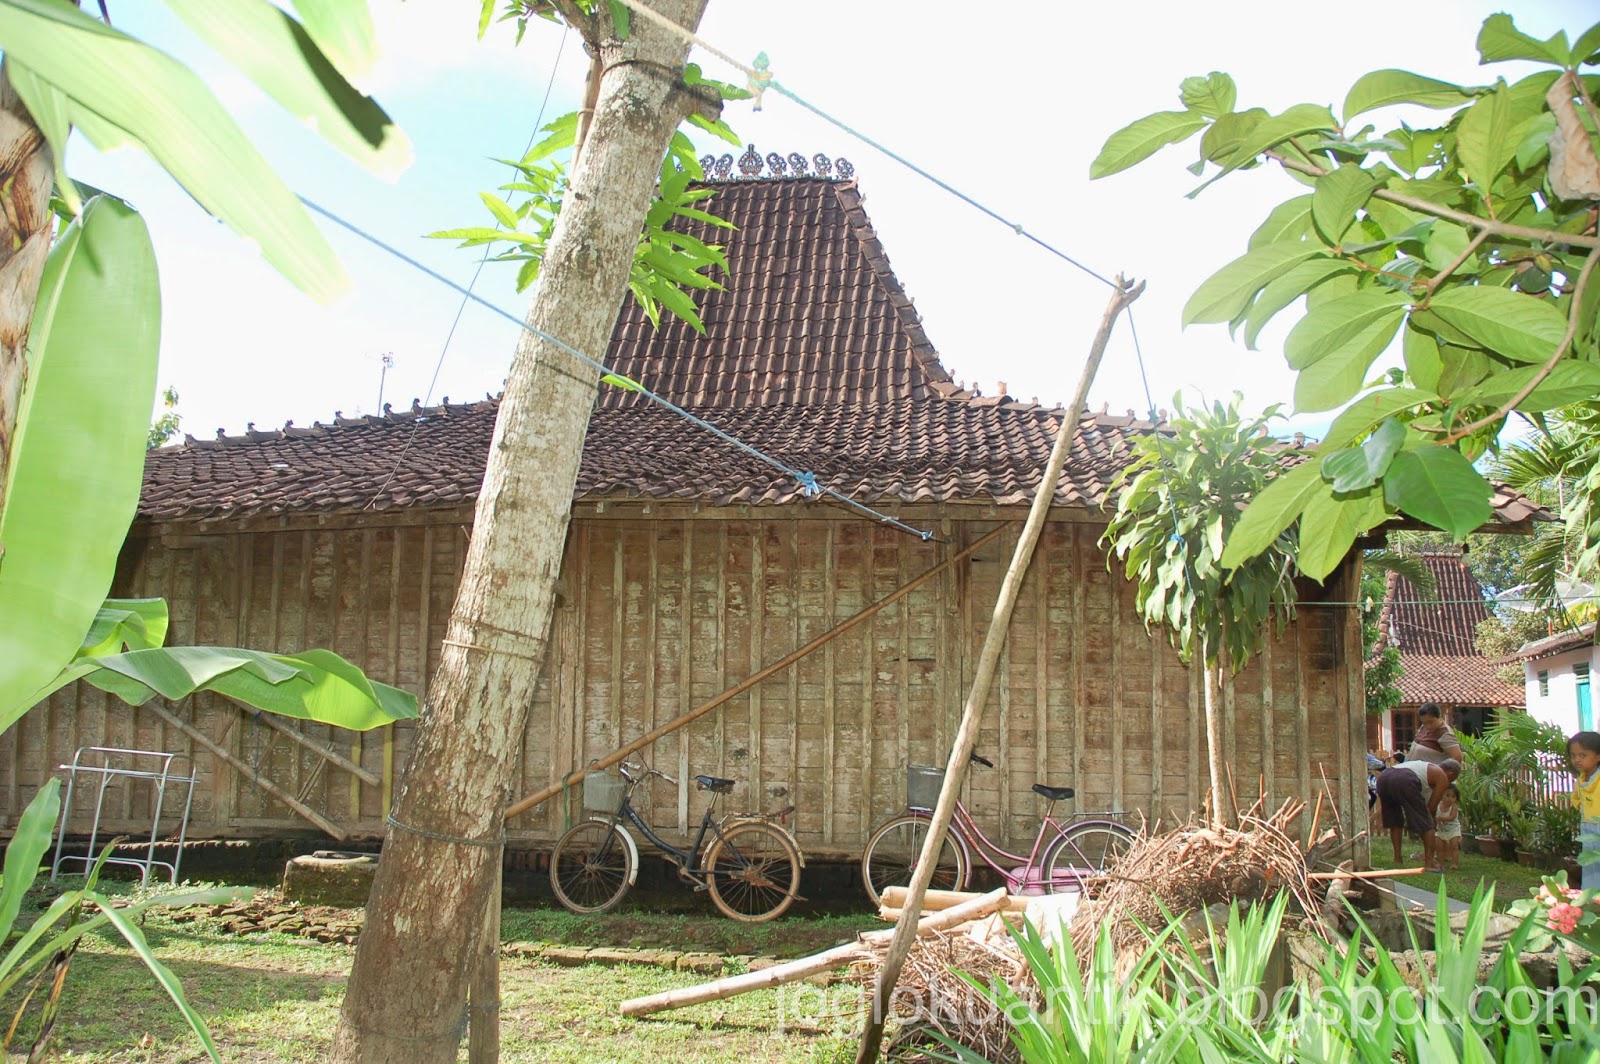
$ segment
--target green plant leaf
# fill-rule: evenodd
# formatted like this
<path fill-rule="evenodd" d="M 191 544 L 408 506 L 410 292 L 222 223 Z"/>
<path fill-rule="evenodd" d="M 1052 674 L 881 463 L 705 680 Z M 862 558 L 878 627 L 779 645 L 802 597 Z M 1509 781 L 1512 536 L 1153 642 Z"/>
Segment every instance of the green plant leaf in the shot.
<path fill-rule="evenodd" d="M 1251 250 L 1274 243 L 1299 241 L 1307 235 L 1311 222 L 1312 194 L 1306 194 L 1291 198 L 1275 207 L 1264 222 L 1252 233 L 1247 247 Z"/>
<path fill-rule="evenodd" d="M 41 281 L 31 337 L 33 358 L 21 405 L 0 533 L 7 548 L 0 574 L 0 692 L 0 728 L 7 727 L 34 703 L 30 697 L 72 658 L 103 605 L 138 498 L 151 399 L 154 394 L 160 327 L 160 294 L 153 248 L 143 220 L 123 202 L 102 195 L 89 201 L 52 250 Z"/>
<path fill-rule="evenodd" d="M 1247 347 L 1254 351 L 1261 331 L 1270 320 L 1296 299 L 1334 277 L 1353 272 L 1354 268 L 1342 258 L 1320 257 L 1299 263 L 1270 281 L 1250 306 L 1247 313 L 1244 338 Z"/>
<path fill-rule="evenodd" d="M 480 198 L 499 223 L 507 230 L 516 231 L 519 227 L 520 220 L 511 206 L 499 197 L 487 192 L 479 192 Z"/>
<path fill-rule="evenodd" d="M 1137 120 L 1110 136 L 1090 167 L 1090 179 L 1098 179 L 1124 170 L 1144 160 L 1163 147 L 1183 140 L 1206 126 L 1207 118 L 1193 111 L 1157 112 Z"/>
<path fill-rule="evenodd" d="M 1489 484 L 1458 451 L 1446 446 L 1427 445 L 1396 454 L 1384 479 L 1384 494 L 1389 504 L 1411 516 L 1450 533 L 1457 542 L 1489 521 L 1492 515 Z"/>
<path fill-rule="evenodd" d="M 631 24 L 631 12 L 626 5 L 617 0 L 607 0 L 615 33 L 619 40 L 626 40 L 630 34 Z"/>
<path fill-rule="evenodd" d="M 1408 387 L 1393 387 L 1368 393 L 1355 401 L 1334 420 L 1322 442 L 1322 447 L 1332 449 L 1348 446 L 1374 426 L 1389 417 L 1433 401 L 1439 398 L 1430 392 Z"/>
<path fill-rule="evenodd" d="M 166 0 L 168 6 L 201 38 L 290 113 L 307 124 L 333 146 L 376 175 L 390 181 L 397 179 L 413 160 L 410 142 L 376 102 L 356 90 L 322 51 L 306 28 L 266 0 Z M 373 33 L 365 2 L 338 1 L 296 6 L 317 9 L 325 28 L 356 46 L 363 32 L 369 42 Z M 371 64 L 371 56 L 357 49 L 353 59 Z M 352 8 L 367 16 L 364 29 Z"/>
<path fill-rule="evenodd" d="M 1222 72 L 1214 71 L 1204 77 L 1197 76 L 1186 78 L 1180 83 L 1180 99 L 1186 109 L 1197 112 L 1209 118 L 1217 118 L 1234 110 L 1237 94 L 1235 83 L 1231 76 Z"/>
<path fill-rule="evenodd" d="M 1223 165 L 1222 170 L 1187 195 L 1192 198 L 1218 179 L 1248 163 L 1278 144 L 1293 137 L 1312 132 L 1332 132 L 1337 130 L 1338 124 L 1326 106 L 1298 103 L 1281 114 L 1269 117 L 1257 123 L 1243 139 L 1241 145 Z"/>
<path fill-rule="evenodd" d="M 627 376 L 613 373 L 605 373 L 600 379 L 601 383 L 629 391 L 640 392 L 644 390 L 642 385 Z"/>
<path fill-rule="evenodd" d="M 1366 203 L 1380 183 L 1372 172 L 1355 165 L 1346 165 L 1339 167 L 1318 181 L 1312 199 L 1313 220 L 1325 239 L 1332 244 L 1338 244 L 1355 220 L 1355 213 Z"/>
<path fill-rule="evenodd" d="M 1459 105 L 1475 95 L 1471 90 L 1455 84 L 1396 69 L 1386 69 L 1371 72 L 1358 79 L 1348 92 L 1343 110 L 1346 125 L 1356 116 L 1379 107 L 1400 103 L 1409 103 L 1431 108 L 1446 108 Z"/>
<path fill-rule="evenodd" d="M 1433 315 L 1485 349 L 1511 361 L 1541 364 L 1548 359 L 1565 334 L 1566 322 L 1561 312 L 1549 301 L 1503 288 L 1483 285 L 1448 287 L 1433 296 L 1428 306 Z"/>
<path fill-rule="evenodd" d="M 346 79 L 359 82 L 367 78 L 375 67 L 379 54 L 376 34 L 367 0 L 294 0 L 294 6 L 300 22 L 317 46 Z"/>
<path fill-rule="evenodd" d="M 1299 546 L 1297 561 L 1301 572 L 1319 582 L 1332 573 L 1349 553 L 1359 535 L 1383 522 L 1387 517 L 1383 493 L 1375 488 L 1353 495 L 1337 496 L 1328 483 L 1318 478 L 1318 488 L 1307 501 L 1301 516 Z"/>
<path fill-rule="evenodd" d="M 1202 283 L 1184 306 L 1182 324 L 1230 322 L 1244 310 L 1253 296 L 1276 277 L 1297 264 L 1313 258 L 1327 256 L 1326 249 L 1313 242 L 1295 240 L 1271 244 L 1252 250 L 1224 266 Z"/>
<path fill-rule="evenodd" d="M 155 957 L 140 928 L 135 924 L 107 898 L 91 894 L 87 899 L 95 902 L 101 913 L 120 933 L 174 1003 L 185 1020 L 200 1040 L 212 1060 L 221 1064 L 222 1058 L 218 1052 L 203 1018 L 187 1001 L 181 984 L 175 975 Z"/>
<path fill-rule="evenodd" d="M 1524 412 L 1547 411 L 1600 397 L 1600 364 L 1564 359 L 1556 363 L 1550 372 L 1517 407 Z M 1478 404 L 1497 407 L 1511 399 L 1540 372 L 1542 367 L 1529 366 L 1497 373 L 1488 380 L 1453 396 L 1458 406 Z"/>
<path fill-rule="evenodd" d="M 1483 24 L 1476 42 L 1482 64 L 1507 60 L 1524 59 L 1565 66 L 1570 64 L 1572 57 L 1564 32 L 1559 32 L 1547 41 L 1540 41 L 1516 29 L 1511 16 L 1503 13 L 1498 13 L 1488 17 Z"/>
<path fill-rule="evenodd" d="M 1424 389 L 1438 390 L 1443 365 L 1438 342 L 1432 335 L 1409 323 L 1403 335 L 1403 350 L 1406 369 L 1412 381 Z"/>
<path fill-rule="evenodd" d="M 1330 481 L 1334 493 L 1350 493 L 1371 487 L 1384 473 L 1405 440 L 1406 432 L 1404 424 L 1391 416 L 1384 420 L 1370 437 L 1360 445 L 1332 452 L 1322 459 L 1321 470 L 1324 479 Z"/>
<path fill-rule="evenodd" d="M 1600 23 L 1597 23 L 1584 32 L 1572 47 L 1571 54 L 1575 65 L 1583 65 L 1592 64 L 1600 60 Z"/>
<path fill-rule="evenodd" d="M 1457 138 L 1457 150 L 1460 160 L 1472 182 L 1481 190 L 1488 191 L 1496 179 L 1514 157 L 1521 139 L 1518 128 L 1522 119 L 1506 88 L 1500 87 L 1477 101 L 1461 118 Z"/>
<path fill-rule="evenodd" d="M 50 847 L 60 807 L 60 778 L 48 777 L 21 815 L 12 838 L 5 850 L 3 873 L 0 877 L 0 944 L 8 941 L 25 894 L 32 886 L 40 868 L 40 864 Z"/>
<path fill-rule="evenodd" d="M 1359 393 L 1372 362 L 1390 344 L 1404 317 L 1408 296 L 1385 289 L 1367 289 L 1313 308 L 1291 331 L 1285 341 L 1285 354 L 1290 366 L 1298 371 L 1295 395 L 1297 409 L 1304 411 L 1333 409 Z"/>
<path fill-rule="evenodd" d="M 1311 496 L 1323 489 L 1318 462 L 1308 460 L 1277 476 L 1245 509 L 1238 522 L 1226 536 L 1224 550 L 1218 564 L 1227 569 L 1238 568 L 1250 559 L 1264 552 L 1299 516 Z"/>
<path fill-rule="evenodd" d="M 321 301 L 342 293 L 348 282 L 331 249 L 295 196 L 286 188 L 197 75 L 178 61 L 96 20 L 71 5 L 44 0 L 7 0 L 0 4 L 0 36 L 8 65 L 26 68 L 40 84 L 61 95 L 69 121 L 103 152 L 127 145 L 142 147 L 208 211 L 259 245 L 265 258 L 293 283 Z M 65 142 L 51 144 L 63 172 Z M 23 95 L 31 111 L 38 101 L 35 95 Z"/>
<path fill-rule="evenodd" d="M 234 648 L 176 646 L 135 651 L 77 661 L 65 672 L 64 683 L 79 678 L 136 706 L 158 696 L 175 701 L 201 690 L 213 691 L 265 711 L 360 732 L 418 715 L 417 700 L 411 693 L 370 679 L 357 667 L 333 652 L 316 648 L 296 654 L 277 654 Z"/>
<path fill-rule="evenodd" d="M 91 657 L 120 652 L 124 649 L 146 649 L 164 645 L 169 625 L 169 610 L 164 598 L 142 599 L 106 599 L 77 652 L 78 657 Z"/>

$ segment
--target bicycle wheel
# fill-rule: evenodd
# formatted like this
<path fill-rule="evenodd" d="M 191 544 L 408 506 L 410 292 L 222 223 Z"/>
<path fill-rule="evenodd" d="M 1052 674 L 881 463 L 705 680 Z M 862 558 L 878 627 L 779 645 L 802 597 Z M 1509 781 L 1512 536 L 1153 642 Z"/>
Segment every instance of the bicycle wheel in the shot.
<path fill-rule="evenodd" d="M 574 825 L 557 842 L 551 857 L 550 878 L 553 891 L 563 906 L 572 912 L 594 914 L 607 912 L 618 905 L 632 884 L 636 873 L 636 856 L 630 840 L 607 820 L 587 820 Z"/>
<path fill-rule="evenodd" d="M 930 827 L 928 818 L 904 813 L 888 821 L 877 829 L 867 843 L 862 860 L 863 882 L 874 906 L 881 906 L 883 891 L 892 886 L 909 886 Z M 960 890 L 966 883 L 969 862 L 966 852 L 951 828 L 947 833 L 940 849 L 937 865 L 929 885 L 931 889 Z"/>
<path fill-rule="evenodd" d="M 711 897 L 718 909 L 731 918 L 745 922 L 760 922 L 774 918 L 786 910 L 797 894 L 800 876 L 801 860 L 797 846 L 786 833 L 764 822 L 749 821 L 734 824 L 719 836 L 708 852 L 706 865 L 711 871 L 708 881 Z"/>
<path fill-rule="evenodd" d="M 1084 891 L 1088 878 L 1103 875 L 1130 846 L 1134 836 L 1131 830 L 1113 821 L 1086 821 L 1069 826 L 1052 845 L 1044 860 L 1044 880 L 1052 891 L 1067 889 Z"/>

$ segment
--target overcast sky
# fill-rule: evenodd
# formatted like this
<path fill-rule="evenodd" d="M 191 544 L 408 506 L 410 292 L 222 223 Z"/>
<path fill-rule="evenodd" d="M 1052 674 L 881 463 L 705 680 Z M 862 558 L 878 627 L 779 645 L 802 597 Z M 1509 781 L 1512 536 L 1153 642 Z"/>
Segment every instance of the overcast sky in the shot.
<path fill-rule="evenodd" d="M 1149 281 L 1136 318 L 1157 405 L 1181 388 L 1191 399 L 1242 390 L 1253 407 L 1290 400 L 1293 380 L 1278 351 L 1292 311 L 1250 353 L 1219 325 L 1179 330 L 1182 303 L 1210 272 L 1242 252 L 1250 230 L 1298 186 L 1268 169 L 1233 176 L 1191 201 L 1193 144 L 1170 149 L 1130 172 L 1090 183 L 1088 165 L 1109 133 L 1152 110 L 1175 109 L 1180 78 L 1222 69 L 1239 81 L 1239 105 L 1280 110 L 1299 101 L 1341 105 L 1347 87 L 1365 71 L 1393 66 L 1464 83 L 1484 83 L 1501 71 L 1478 68 L 1473 41 L 1484 17 L 1503 8 L 1534 36 L 1584 29 L 1583 4 L 1436 2 L 1381 7 L 1240 2 L 1111 4 L 1013 3 L 997 18 L 980 6 L 923 0 L 822 0 L 785 4 L 711 0 L 700 34 L 736 57 L 768 52 L 775 76 L 796 92 L 1107 275 L 1119 272 Z M 68 158 L 72 176 L 127 197 L 148 217 L 159 257 L 164 307 L 160 384 L 178 387 L 185 430 L 199 436 L 377 410 L 381 354 L 394 356 L 383 398 L 399 407 L 426 396 L 460 297 L 338 231 L 328 233 L 354 283 L 346 297 L 324 307 L 302 296 L 137 152 L 101 156 L 79 139 Z M 476 0 L 373 0 L 385 56 L 370 88 L 415 144 L 416 161 L 396 184 L 384 184 L 326 146 L 209 53 L 156 2 L 111 3 L 115 25 L 182 58 L 207 80 L 293 187 L 466 284 L 479 254 L 423 237 L 435 229 L 490 222 L 476 195 L 506 179 L 498 159 L 522 154 L 554 74 L 545 120 L 576 108 L 585 64 L 577 39 L 550 23 L 534 24 L 519 47 L 503 25 L 476 41 Z M 757 149 L 850 158 L 876 230 L 951 374 L 992 394 L 1001 379 L 1016 397 L 1069 398 L 1108 290 L 850 136 L 769 92 L 763 111 L 735 102 L 725 117 Z M 515 326 L 470 306 L 443 360 L 431 397 L 459 401 L 499 390 L 515 344 Z M 1126 329 L 1118 329 L 1090 402 L 1146 408 Z M 476 291 L 520 317 L 528 297 L 515 293 L 512 266 L 489 265 Z M 695 55 L 710 75 L 744 80 L 711 56 Z"/>

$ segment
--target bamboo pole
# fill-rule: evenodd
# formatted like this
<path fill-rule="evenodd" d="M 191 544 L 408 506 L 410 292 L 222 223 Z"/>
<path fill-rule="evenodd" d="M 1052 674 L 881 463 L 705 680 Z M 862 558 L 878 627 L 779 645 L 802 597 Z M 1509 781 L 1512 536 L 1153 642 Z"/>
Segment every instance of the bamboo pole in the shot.
<path fill-rule="evenodd" d="M 348 836 L 347 832 L 268 779 L 264 777 L 202 732 L 152 700 L 141 707 L 153 712 L 166 722 L 178 729 L 237 771 L 257 787 L 281 801 L 299 815 L 312 823 L 337 841 L 344 841 Z"/>
<path fill-rule="evenodd" d="M 305 735 L 295 728 L 278 719 L 274 714 L 256 710 L 245 703 L 223 696 L 243 712 L 259 722 L 277 731 L 341 769 L 374 786 L 383 784 L 382 777 Z"/>
<path fill-rule="evenodd" d="M 468 1064 L 494 1064 L 499 1060 L 500 1050 L 499 1025 L 501 1008 L 499 966 L 503 866 L 492 875 L 492 892 L 487 906 L 475 971 L 469 988 L 468 1037 Z"/>
<path fill-rule="evenodd" d="M 1373 869 L 1357 871 L 1340 870 L 1329 872 L 1310 872 L 1306 878 L 1311 881 L 1329 881 L 1339 879 L 1366 880 L 1398 877 L 1424 874 L 1426 869 L 1422 867 L 1401 869 Z"/>
<path fill-rule="evenodd" d="M 983 896 L 979 893 L 971 892 L 929 889 L 926 893 L 922 907 L 925 912 L 941 911 Z M 903 908 L 908 891 L 906 886 L 889 886 L 882 893 L 880 910 L 899 910 Z M 1022 912 L 1026 910 L 1029 898 L 1013 895 L 1008 897 L 1001 911 Z"/>
<path fill-rule="evenodd" d="M 872 955 L 871 946 L 890 941 L 892 930 L 861 933 L 858 941 L 759 971 L 725 978 L 692 987 L 679 988 L 625 1001 L 619 1007 L 623 1016 L 638 1017 L 772 987 L 845 966 Z M 982 917 L 1002 907 L 1008 898 L 1005 889 L 1000 888 L 987 894 L 973 896 L 961 904 L 925 917 L 916 926 L 916 935 L 926 936 Z"/>
<path fill-rule="evenodd" d="M 871 605 L 777 661 L 730 688 L 665 724 L 661 725 L 586 768 L 576 770 L 565 778 L 508 807 L 504 814 L 507 819 L 519 815 L 559 794 L 566 787 L 580 782 L 587 774 L 604 770 L 661 738 L 683 727 L 757 685 L 905 596 L 989 543 L 1008 527 L 1008 521 L 990 531 L 965 549 L 924 572 L 889 595 Z"/>
<path fill-rule="evenodd" d="M 1073 442 L 1090 387 L 1103 356 L 1114 323 L 1123 310 L 1141 295 L 1144 285 L 1119 278 L 1093 340 L 1073 398 L 1065 413 L 1031 508 L 1000 589 L 948 765 L 940 797 L 904 904 L 904 913 L 913 918 L 919 915 L 972 753 L 1020 587 L 1054 499 L 1055 489 Z M 894 936 L 875 983 L 872 1003 L 858 1048 L 856 1064 L 872 1064 L 878 1059 L 888 1003 L 912 944 L 914 930 L 912 922 L 904 920 L 895 927 Z"/>

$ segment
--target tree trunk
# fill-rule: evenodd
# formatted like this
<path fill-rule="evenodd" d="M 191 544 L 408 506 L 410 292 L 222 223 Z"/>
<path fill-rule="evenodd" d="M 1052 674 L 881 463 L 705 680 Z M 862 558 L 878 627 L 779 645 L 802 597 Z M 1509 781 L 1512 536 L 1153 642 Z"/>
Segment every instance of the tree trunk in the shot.
<path fill-rule="evenodd" d="M 1230 819 L 1227 809 L 1228 793 L 1224 786 L 1224 744 L 1221 707 L 1217 704 L 1217 675 L 1220 667 L 1210 665 L 1207 661 L 1209 646 L 1202 642 L 1200 657 L 1202 668 L 1203 696 L 1207 741 L 1207 749 L 1211 794 L 1212 823 L 1217 826 L 1228 824 Z"/>
<path fill-rule="evenodd" d="M 27 374 L 26 346 L 43 267 L 50 246 L 52 230 L 49 200 L 55 172 L 48 144 L 0 68 L 0 316 L 0 318 L 0 513 L 3 505 L 21 395 Z"/>
<path fill-rule="evenodd" d="M 503 818 L 523 745 L 528 708 L 540 670 L 583 444 L 598 382 L 598 372 L 527 331 L 518 344 L 500 406 L 465 566 L 437 672 L 433 678 L 402 787 L 398 791 L 330 1058 L 344 1064 L 427 1064 L 455 1062 L 469 983 L 502 850 Z M 602 43 L 604 69 L 593 124 L 548 250 L 527 322 L 590 355 L 602 356 L 609 342 L 666 146 L 682 118 L 694 111 L 716 115 L 720 106 L 684 89 L 679 75 L 688 46 L 648 21 L 635 18 L 626 42 L 609 35 Z M 680 25 L 695 28 L 706 0 L 657 0 L 656 9 Z"/>

